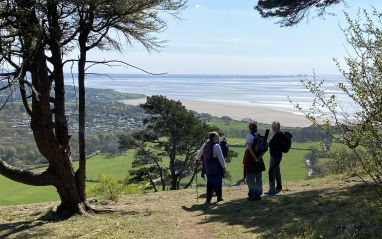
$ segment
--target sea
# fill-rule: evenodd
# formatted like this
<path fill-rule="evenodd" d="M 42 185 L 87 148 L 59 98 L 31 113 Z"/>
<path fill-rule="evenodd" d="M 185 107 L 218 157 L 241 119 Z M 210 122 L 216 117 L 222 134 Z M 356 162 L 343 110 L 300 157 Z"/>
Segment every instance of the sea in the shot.
<path fill-rule="evenodd" d="M 314 80 L 319 81 L 324 80 L 323 88 L 327 96 L 335 95 L 341 106 L 347 111 L 355 110 L 350 98 L 338 88 L 338 82 L 346 83 L 345 79 L 341 76 L 337 75 L 321 75 L 317 76 L 301 75 L 170 75 L 172 74 L 155 76 L 151 75 L 131 74 L 111 74 L 109 75 L 88 75 L 86 81 L 86 87 L 97 88 L 111 89 L 122 92 L 143 94 L 147 96 L 156 95 L 163 95 L 169 98 L 177 100 L 189 100 L 226 103 L 230 104 L 269 108 L 271 109 L 290 112 L 297 114 L 302 114 L 299 110 L 295 108 L 295 104 L 299 104 L 304 109 L 308 111 L 314 99 L 313 95 L 303 86 L 302 81 L 310 81 Z M 67 76 L 66 81 L 67 84 L 73 83 L 71 78 Z"/>

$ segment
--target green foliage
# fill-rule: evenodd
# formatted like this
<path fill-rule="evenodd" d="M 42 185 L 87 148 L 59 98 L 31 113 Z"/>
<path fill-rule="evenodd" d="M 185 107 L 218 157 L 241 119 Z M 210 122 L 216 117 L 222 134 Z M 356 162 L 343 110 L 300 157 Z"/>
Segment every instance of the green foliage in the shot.
<path fill-rule="evenodd" d="M 133 194 L 142 193 L 146 191 L 145 186 L 140 183 L 142 182 L 134 182 L 133 184 L 131 179 L 130 181 L 130 175 L 125 175 L 124 180 L 117 180 L 114 176 L 110 176 L 104 173 L 99 173 L 97 183 L 89 185 L 87 192 L 89 196 L 96 197 L 101 197 L 102 199 L 116 202 L 124 194 Z"/>
<path fill-rule="evenodd" d="M 345 147 L 337 147 L 336 149 L 332 150 L 329 154 L 330 160 L 325 164 L 323 169 L 323 173 L 334 174 L 347 174 L 350 176 L 354 175 L 358 175 L 363 172 L 360 170 L 362 167 L 359 160 L 358 161 L 358 156 L 351 150 Z"/>
<path fill-rule="evenodd" d="M 143 173 L 156 190 L 153 181 L 159 181 L 163 191 L 168 184 L 172 190 L 179 189 L 181 181 L 194 173 L 194 157 L 197 151 L 207 138 L 208 132 L 213 131 L 217 131 L 217 128 L 201 121 L 193 112 L 186 109 L 180 101 L 170 100 L 163 96 L 153 96 L 147 98 L 147 102 L 141 106 L 149 116 L 144 121 L 145 129 L 129 135 L 120 135 L 119 140 L 121 149 L 137 148 L 137 152 L 133 164 L 134 168 L 146 167 L 150 169 L 150 172 L 142 169 L 133 173 L 142 176 Z"/>
<path fill-rule="evenodd" d="M 357 20 L 353 20 L 346 14 L 348 25 L 344 32 L 353 51 L 345 59 L 346 67 L 342 67 L 337 63 L 338 66 L 346 81 L 338 84 L 338 88 L 344 92 L 353 102 L 353 112 L 348 111 L 352 109 L 343 109 L 334 95 L 327 95 L 323 87 L 324 81 L 311 80 L 303 82 L 307 89 L 315 96 L 315 100 L 306 116 L 316 125 L 336 139 L 336 141 L 347 146 L 351 152 L 345 151 L 334 153 L 340 168 L 356 167 L 360 166 L 361 171 L 355 168 L 351 171 L 360 172 L 359 176 L 367 175 L 378 185 L 377 189 L 382 195 L 382 151 L 381 147 L 382 137 L 382 55 L 381 41 L 382 42 L 381 26 L 382 14 L 375 10 L 370 14 L 365 11 L 359 12 Z M 338 159 L 344 156 L 349 157 L 350 164 L 345 163 Z M 300 110 L 304 111 L 302 108 L 297 105 Z"/>
<path fill-rule="evenodd" d="M 344 0 L 314 0 L 316 1 L 308 0 L 286 0 L 259 0 L 257 5 L 254 9 L 258 10 L 262 17 L 268 18 L 269 17 L 277 17 L 282 19 L 277 22 L 283 26 L 292 26 L 299 23 L 304 17 L 308 15 L 310 9 L 316 9 L 316 10 L 320 16 L 326 13 L 325 11 L 328 6 L 332 5 L 337 4 Z"/>
<path fill-rule="evenodd" d="M 88 191 L 89 196 L 100 196 L 104 199 L 106 199 L 112 201 L 118 201 L 118 200 L 123 193 L 124 191 L 124 185 L 118 181 L 118 180 L 113 177 L 100 173 L 99 178 L 98 176 L 99 183 L 90 187 Z"/>
<path fill-rule="evenodd" d="M 130 170 L 129 173 L 130 173 L 130 177 L 126 182 L 129 184 L 133 183 L 138 184 L 143 183 L 141 182 L 147 181 L 149 182 L 152 189 L 156 192 L 158 191 L 157 188 L 156 183 L 154 180 L 157 174 L 157 170 L 155 166 L 150 166 L 152 167 L 142 167 Z"/>

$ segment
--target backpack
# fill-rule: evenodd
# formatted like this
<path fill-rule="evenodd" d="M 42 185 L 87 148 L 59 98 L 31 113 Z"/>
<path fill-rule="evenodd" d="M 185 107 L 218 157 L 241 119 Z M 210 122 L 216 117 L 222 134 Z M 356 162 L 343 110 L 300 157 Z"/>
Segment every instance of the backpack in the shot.
<path fill-rule="evenodd" d="M 211 156 L 212 158 L 213 152 L 213 148 L 216 143 L 210 141 L 206 143 L 203 149 L 203 153 L 202 155 L 203 161 L 207 161 Z"/>
<path fill-rule="evenodd" d="M 281 151 L 284 153 L 288 153 L 291 147 L 292 141 L 293 136 L 292 135 L 290 132 L 284 132 L 282 133 L 283 137 L 281 148 Z"/>
<path fill-rule="evenodd" d="M 252 133 L 250 134 L 254 136 L 253 145 L 253 149 L 256 154 L 262 154 L 268 151 L 268 143 L 266 138 L 258 133 Z"/>
<path fill-rule="evenodd" d="M 229 147 L 225 138 L 224 139 L 220 141 L 220 144 L 219 142 L 222 152 L 222 153 L 224 157 L 225 158 L 226 158 L 228 153 Z"/>
<path fill-rule="evenodd" d="M 223 174 L 223 169 L 219 162 L 218 158 L 213 157 L 213 149 L 216 143 L 207 143 L 204 148 L 203 151 L 203 163 L 202 174 L 213 174 L 218 175 Z"/>

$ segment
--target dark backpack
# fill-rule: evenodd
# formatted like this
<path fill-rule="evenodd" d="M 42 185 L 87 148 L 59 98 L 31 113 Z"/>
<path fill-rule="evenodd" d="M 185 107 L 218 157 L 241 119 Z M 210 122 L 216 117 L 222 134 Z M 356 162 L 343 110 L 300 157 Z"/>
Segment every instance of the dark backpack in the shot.
<path fill-rule="evenodd" d="M 203 170 L 202 168 L 203 173 L 209 175 L 207 174 L 222 175 L 223 173 L 223 169 L 219 162 L 218 158 L 213 157 L 213 149 L 216 143 L 207 143 L 204 148 L 203 151 Z"/>
<path fill-rule="evenodd" d="M 222 153 L 224 157 L 225 158 L 226 158 L 228 153 L 229 147 L 225 138 L 224 139 L 220 141 L 220 144 L 219 142 L 222 152 Z"/>
<path fill-rule="evenodd" d="M 284 153 L 288 153 L 291 147 L 292 141 L 293 136 L 292 135 L 290 132 L 283 132 L 282 135 L 283 135 L 283 139 L 281 147 L 281 151 Z"/>
<path fill-rule="evenodd" d="M 268 143 L 266 137 L 261 135 L 258 133 L 252 133 L 250 134 L 254 136 L 253 145 L 253 149 L 256 154 L 262 154 L 268 151 Z"/>

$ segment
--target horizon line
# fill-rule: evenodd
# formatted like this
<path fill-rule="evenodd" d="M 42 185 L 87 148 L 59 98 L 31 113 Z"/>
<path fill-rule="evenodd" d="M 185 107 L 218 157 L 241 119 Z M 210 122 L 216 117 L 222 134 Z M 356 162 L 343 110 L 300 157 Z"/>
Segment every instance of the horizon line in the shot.
<path fill-rule="evenodd" d="M 187 77 L 194 77 L 192 76 L 201 77 L 205 76 L 214 77 L 299 77 L 332 76 L 343 77 L 343 75 L 339 74 L 230 74 L 208 73 L 166 73 L 159 75 L 152 75 L 144 73 L 107 73 L 101 72 L 103 73 L 92 72 L 91 75 L 92 77 L 96 77 L 119 76 L 140 76 L 158 78 L 162 78 L 168 76 L 174 77 L 178 76 Z M 78 75 L 78 73 L 77 72 L 69 73 L 71 72 L 66 72 L 63 74 L 68 75 Z"/>

